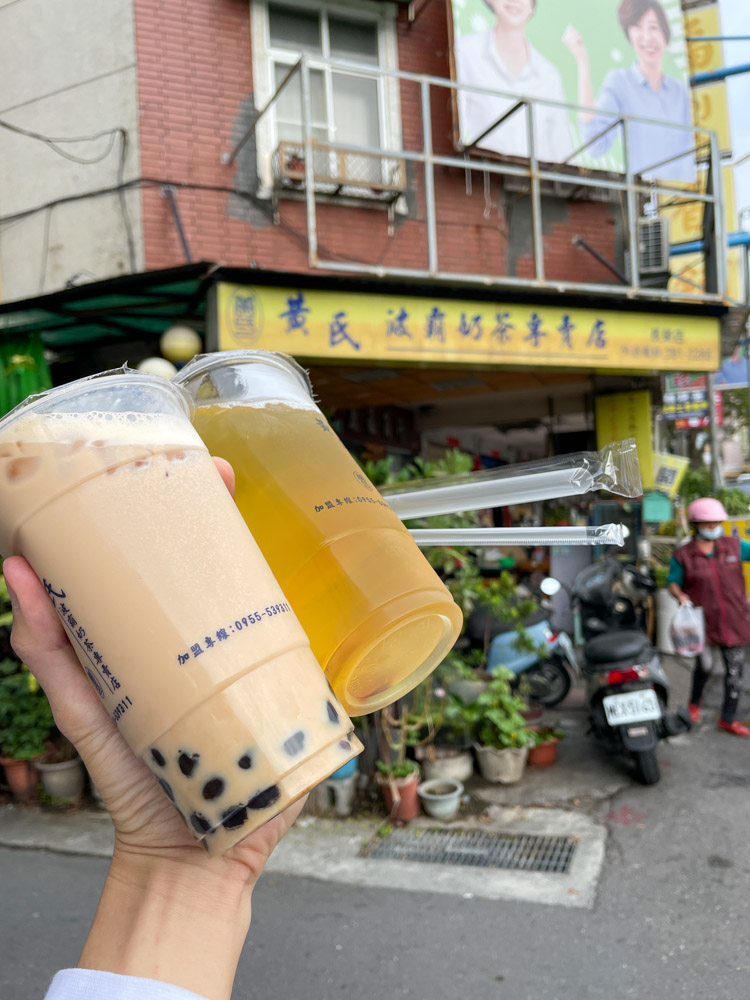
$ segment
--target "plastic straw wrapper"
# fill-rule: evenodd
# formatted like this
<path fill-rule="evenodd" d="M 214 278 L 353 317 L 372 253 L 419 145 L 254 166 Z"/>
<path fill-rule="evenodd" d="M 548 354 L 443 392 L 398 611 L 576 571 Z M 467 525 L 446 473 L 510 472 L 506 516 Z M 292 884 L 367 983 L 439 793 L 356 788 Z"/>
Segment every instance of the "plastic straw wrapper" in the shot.
<path fill-rule="evenodd" d="M 419 547 L 445 546 L 458 547 L 546 546 L 557 545 L 611 545 L 623 547 L 624 543 L 623 525 L 613 523 L 600 526 L 489 528 L 443 529 L 411 529 L 411 533 Z"/>
<path fill-rule="evenodd" d="M 414 481 L 382 487 L 381 492 L 401 520 L 581 495 L 598 489 L 626 497 L 637 497 L 643 493 L 635 439 L 628 439 L 605 446 L 600 452 L 584 452 L 450 477 Z"/>

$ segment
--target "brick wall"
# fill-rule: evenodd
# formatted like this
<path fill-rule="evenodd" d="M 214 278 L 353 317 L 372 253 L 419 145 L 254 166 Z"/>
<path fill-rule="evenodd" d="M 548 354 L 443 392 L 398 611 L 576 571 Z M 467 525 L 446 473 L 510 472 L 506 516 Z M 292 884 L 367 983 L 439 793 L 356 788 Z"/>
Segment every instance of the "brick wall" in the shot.
<path fill-rule="evenodd" d="M 232 166 L 221 165 L 221 154 L 231 149 L 253 115 L 249 0 L 134 0 L 143 178 L 176 184 L 179 210 L 193 259 L 211 259 L 232 266 L 307 271 L 305 204 L 286 199 L 280 202 L 280 225 L 273 224 L 269 204 L 226 192 L 231 188 L 255 195 L 254 149 L 249 146 Z M 443 270 L 529 277 L 533 276 L 529 199 L 525 194 L 505 189 L 496 177 L 485 192 L 483 174 L 472 172 L 472 194 L 467 194 L 464 171 L 437 167 L 435 181 L 438 222 L 439 267 Z M 321 203 L 318 209 L 318 237 L 322 259 L 350 259 L 392 267 L 425 267 L 427 259 L 423 176 L 418 164 L 409 171 L 409 215 L 397 217 L 391 236 L 384 210 Z M 610 260 L 618 258 L 622 225 L 619 210 L 614 204 L 549 197 L 544 199 L 544 254 L 547 277 L 554 280 L 611 281 L 609 273 L 588 254 L 572 249 L 571 239 L 578 234 Z M 404 70 L 448 77 L 447 15 L 444 0 L 432 0 L 410 28 L 403 7 L 398 18 L 399 66 Z M 142 189 L 146 268 L 156 269 L 184 263 L 183 252 L 167 200 L 156 185 Z M 404 148 L 420 148 L 422 127 L 418 88 L 405 82 L 401 91 Z M 448 156 L 452 151 L 452 119 L 447 90 L 434 90 L 432 127 L 435 150 Z"/>

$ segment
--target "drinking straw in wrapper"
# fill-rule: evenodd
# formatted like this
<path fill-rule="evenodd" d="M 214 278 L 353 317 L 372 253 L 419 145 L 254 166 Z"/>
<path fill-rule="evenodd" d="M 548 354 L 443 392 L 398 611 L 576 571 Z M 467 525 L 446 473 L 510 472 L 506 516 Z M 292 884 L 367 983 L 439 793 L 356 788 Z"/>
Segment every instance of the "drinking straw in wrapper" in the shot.
<path fill-rule="evenodd" d="M 401 520 L 573 496 L 601 490 L 629 498 L 642 496 L 642 486 L 635 439 L 629 439 L 608 445 L 598 452 L 584 452 L 438 479 L 421 480 L 385 486 L 379 490 Z"/>
<path fill-rule="evenodd" d="M 554 545 L 624 545 L 623 525 L 614 523 L 599 526 L 492 528 L 444 529 L 410 529 L 418 546 L 486 547 Z"/>

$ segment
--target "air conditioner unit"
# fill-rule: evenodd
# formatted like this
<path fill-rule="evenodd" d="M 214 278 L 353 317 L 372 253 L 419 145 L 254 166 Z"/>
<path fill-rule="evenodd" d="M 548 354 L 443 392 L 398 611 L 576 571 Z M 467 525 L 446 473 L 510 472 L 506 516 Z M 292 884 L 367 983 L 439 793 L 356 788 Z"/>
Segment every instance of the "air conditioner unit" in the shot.
<path fill-rule="evenodd" d="M 669 240 L 669 221 L 664 217 L 645 217 L 638 220 L 639 276 L 639 284 L 643 287 L 668 287 L 670 277 L 669 258 L 670 247 Z M 631 281 L 631 257 L 630 252 L 627 248 L 624 253 L 625 275 Z"/>
<path fill-rule="evenodd" d="M 659 274 L 669 271 L 669 256 L 670 252 L 669 235 L 669 219 L 657 216 L 639 219 L 638 224 L 638 236 L 640 271 L 641 275 Z"/>

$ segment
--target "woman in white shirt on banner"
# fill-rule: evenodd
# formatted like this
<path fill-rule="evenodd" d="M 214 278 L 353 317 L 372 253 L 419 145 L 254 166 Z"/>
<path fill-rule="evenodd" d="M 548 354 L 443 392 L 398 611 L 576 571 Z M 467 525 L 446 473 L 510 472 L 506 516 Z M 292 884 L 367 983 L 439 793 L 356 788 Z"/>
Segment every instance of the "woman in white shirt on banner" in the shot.
<path fill-rule="evenodd" d="M 455 42 L 456 82 L 524 97 L 564 102 L 565 98 L 560 73 L 526 38 L 526 28 L 536 9 L 536 0 L 484 0 L 497 18 L 494 26 L 488 30 L 464 36 Z M 564 162 L 573 150 L 568 110 L 562 107 L 540 104 L 535 106 L 534 117 L 537 160 L 555 163 Z M 459 87 L 458 100 L 461 143 L 468 146 L 514 105 L 513 99 L 497 95 L 474 93 Z M 529 149 L 525 109 L 519 109 L 501 125 L 489 132 L 477 145 L 481 148 L 516 157 L 529 157 Z"/>

